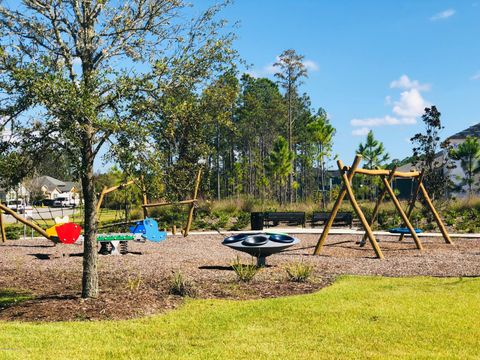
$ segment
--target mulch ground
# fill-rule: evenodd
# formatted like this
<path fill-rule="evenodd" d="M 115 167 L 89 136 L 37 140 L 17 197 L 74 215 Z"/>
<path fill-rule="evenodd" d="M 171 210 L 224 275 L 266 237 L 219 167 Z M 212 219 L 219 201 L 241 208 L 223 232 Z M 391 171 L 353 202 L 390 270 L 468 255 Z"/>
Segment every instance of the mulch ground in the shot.
<path fill-rule="evenodd" d="M 58 245 L 53 247 L 49 241 L 41 239 L 10 241 L 0 245 L 0 289 L 11 288 L 31 293 L 35 298 L 0 310 L 0 320 L 44 321 L 125 319 L 163 312 L 178 306 L 184 301 L 180 296 L 171 295 L 169 290 L 172 274 L 180 270 L 185 278 L 192 282 L 198 298 L 253 299 L 308 293 L 313 292 L 332 283 L 336 276 L 343 274 L 397 276 L 412 276 L 469 277 L 480 276 L 480 239 L 455 239 L 453 245 L 445 244 L 441 238 L 421 238 L 425 250 L 418 251 L 410 237 L 401 242 L 392 236 L 381 237 L 380 245 L 385 256 L 384 260 L 376 259 L 371 246 L 360 247 L 354 243 L 360 238 L 356 235 L 329 235 L 321 256 L 311 256 L 319 235 L 299 235 L 300 243 L 287 251 L 267 258 L 268 267 L 261 269 L 251 283 L 240 283 L 230 265 L 238 255 L 246 263 L 250 263 L 250 257 L 221 245 L 222 235 L 196 235 L 187 237 L 170 237 L 162 243 L 130 243 L 128 255 L 121 256 L 99 256 L 100 296 L 95 299 L 82 300 L 80 296 L 82 263 L 82 245 Z M 285 270 L 286 264 L 301 260 L 315 267 L 313 279 L 306 283 L 296 283 L 288 281 Z"/>

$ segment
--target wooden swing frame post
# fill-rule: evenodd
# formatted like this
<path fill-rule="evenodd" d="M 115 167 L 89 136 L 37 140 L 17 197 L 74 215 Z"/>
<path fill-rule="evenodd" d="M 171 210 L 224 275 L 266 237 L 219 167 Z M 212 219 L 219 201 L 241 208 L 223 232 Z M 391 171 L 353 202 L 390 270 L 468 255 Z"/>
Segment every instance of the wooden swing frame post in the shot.
<path fill-rule="evenodd" d="M 419 187 L 426 202 L 429 208 L 434 216 L 436 222 L 443 236 L 446 243 L 449 244 L 453 244 L 453 243 L 444 225 L 429 196 L 427 191 L 424 186 L 422 182 L 420 184 L 419 182 Z"/>
<path fill-rule="evenodd" d="M 402 208 L 400 203 L 393 190 L 390 185 L 390 184 L 384 176 L 382 176 L 382 181 L 390 196 L 397 210 L 402 218 L 403 222 L 409 230 L 410 233 L 413 238 L 416 245 L 419 250 L 423 250 L 423 247 L 418 236 L 410 222 L 407 216 Z"/>
<path fill-rule="evenodd" d="M 346 186 L 343 185 L 335 202 L 329 217 L 324 227 L 324 229 L 321 235 L 314 251 L 314 255 L 319 255 L 322 249 L 335 218 L 347 192 Z M 360 163 L 362 157 L 357 154 L 350 169 L 347 176 L 348 181 L 352 180 L 356 169 Z"/>
<path fill-rule="evenodd" d="M 135 183 L 135 180 L 131 180 L 124 183 L 111 187 L 110 188 L 106 187 L 103 188 L 97 201 L 96 212 L 99 213 L 102 204 L 105 196 L 106 195 L 112 192 L 130 185 Z"/>
<path fill-rule="evenodd" d="M 184 237 L 188 236 L 193 220 L 193 217 L 198 195 L 199 188 L 201 177 L 202 170 L 200 169 L 199 169 L 195 183 L 194 191 L 192 200 L 195 200 L 191 203 L 188 215 L 186 227 L 185 228 L 182 232 Z"/>
<path fill-rule="evenodd" d="M 424 170 L 422 170 L 419 176 L 420 177 L 415 178 L 416 182 L 416 186 L 409 203 L 408 208 L 406 214 L 408 219 L 410 220 L 410 218 L 413 212 L 418 195 L 420 191 L 420 186 L 418 185 L 423 182 L 424 174 Z M 405 236 L 406 235 L 402 233 L 399 237 L 399 241 L 403 240 Z"/>
<path fill-rule="evenodd" d="M 177 205 L 190 205 L 188 213 L 187 221 L 186 225 L 184 229 L 182 229 L 182 233 L 184 237 L 188 236 L 193 220 L 194 210 L 198 201 L 197 196 L 198 198 L 198 193 L 200 184 L 202 171 L 200 169 L 197 174 L 195 181 L 194 189 L 192 199 L 178 201 L 176 202 L 166 202 L 146 203 L 146 196 L 144 196 L 144 203 L 142 206 L 144 211 L 149 208 L 156 207 L 168 206 Z M 172 233 L 176 232 L 176 229 L 172 228 Z"/>
<path fill-rule="evenodd" d="M 340 172 L 349 198 L 352 206 L 354 209 L 362 224 L 370 242 L 376 254 L 377 258 L 382 259 L 384 258 L 383 254 L 374 235 L 368 222 L 355 198 L 351 185 L 346 173 L 347 169 L 343 167 L 343 163 L 338 159 L 337 164 Z M 355 169 L 352 173 L 355 174 Z"/>
<path fill-rule="evenodd" d="M 381 204 L 383 201 L 388 190 L 384 187 L 381 192 L 376 203 L 372 213 L 369 225 L 371 228 L 375 224 L 379 211 Z M 397 166 L 393 166 L 395 167 L 393 168 L 388 176 L 388 181 L 389 183 L 394 179 Z M 360 243 L 361 246 L 364 246 L 365 242 L 366 242 L 367 234 L 365 233 Z"/>
<path fill-rule="evenodd" d="M 6 234 L 4 222 L 4 218 L 3 211 L 0 211 L 0 234 L 2 243 L 5 243 L 6 241 Z"/>
<path fill-rule="evenodd" d="M 143 205 L 149 204 L 148 203 L 148 201 L 147 192 L 143 175 L 141 175 L 141 183 L 142 197 Z M 148 216 L 148 211 L 147 207 L 142 207 L 143 213 L 143 219 L 147 218 Z"/>

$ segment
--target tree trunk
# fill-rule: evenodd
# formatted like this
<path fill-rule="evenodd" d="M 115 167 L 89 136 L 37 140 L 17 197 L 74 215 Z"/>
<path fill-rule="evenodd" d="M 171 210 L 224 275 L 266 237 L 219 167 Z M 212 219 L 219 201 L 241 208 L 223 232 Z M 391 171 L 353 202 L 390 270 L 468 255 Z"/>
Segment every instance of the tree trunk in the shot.
<path fill-rule="evenodd" d="M 86 134 L 84 138 L 84 148 L 82 152 L 82 174 L 81 179 L 84 198 L 84 244 L 83 265 L 82 288 L 82 298 L 97 297 L 99 289 L 98 284 L 97 259 L 97 243 L 96 239 L 97 231 L 96 204 L 96 200 L 94 184 L 94 172 L 93 168 L 94 160 L 94 156 L 90 134 Z"/>

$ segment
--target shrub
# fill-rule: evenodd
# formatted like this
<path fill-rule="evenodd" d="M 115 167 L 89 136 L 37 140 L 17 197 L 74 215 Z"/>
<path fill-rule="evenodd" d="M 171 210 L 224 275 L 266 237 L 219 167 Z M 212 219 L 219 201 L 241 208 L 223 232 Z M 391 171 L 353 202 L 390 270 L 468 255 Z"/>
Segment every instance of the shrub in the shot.
<path fill-rule="evenodd" d="M 298 262 L 289 263 L 285 268 L 289 281 L 296 282 L 304 282 L 308 281 L 311 276 L 314 269 L 313 265 L 306 264 L 302 261 Z"/>
<path fill-rule="evenodd" d="M 245 228 L 249 225 L 250 221 L 250 213 L 248 212 L 241 212 L 238 216 L 235 223 L 230 227 L 230 230 L 236 231 L 241 230 Z"/>
<path fill-rule="evenodd" d="M 19 240 L 20 238 L 23 234 L 23 227 L 19 226 L 9 226 L 5 228 L 5 230 L 6 238 L 9 240 Z"/>
<path fill-rule="evenodd" d="M 135 292 L 139 290 L 142 283 L 143 282 L 142 277 L 140 274 L 138 275 L 134 275 L 136 276 L 129 275 L 127 279 L 127 283 L 126 285 L 127 289 L 131 292 Z"/>
<path fill-rule="evenodd" d="M 237 258 L 233 261 L 231 265 L 237 276 L 240 281 L 245 282 L 249 282 L 252 280 L 259 270 L 259 269 L 256 265 L 254 258 L 252 258 L 252 260 L 251 264 L 245 264 L 241 263 L 240 259 L 237 255 Z"/>
<path fill-rule="evenodd" d="M 195 297 L 196 293 L 196 290 L 193 283 L 188 279 L 184 277 L 180 271 L 175 271 L 171 277 L 170 280 L 169 292 L 174 295 L 178 295 L 183 297 L 187 296 L 191 297 Z"/>

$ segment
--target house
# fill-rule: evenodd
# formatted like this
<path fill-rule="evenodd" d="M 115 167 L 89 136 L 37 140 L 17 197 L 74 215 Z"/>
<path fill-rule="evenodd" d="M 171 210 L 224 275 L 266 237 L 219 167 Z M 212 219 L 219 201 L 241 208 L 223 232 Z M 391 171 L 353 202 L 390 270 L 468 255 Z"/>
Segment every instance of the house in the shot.
<path fill-rule="evenodd" d="M 457 187 L 456 189 L 449 192 L 448 195 L 458 197 L 466 196 L 466 185 L 461 185 L 461 180 L 465 178 L 465 173 L 461 166 L 460 161 L 455 161 L 450 159 L 449 162 L 451 166 L 446 167 L 442 170 Z M 458 145 L 464 142 L 468 136 L 480 138 L 480 122 L 455 134 L 450 136 L 446 139 L 454 149 L 459 146 Z M 395 182 L 401 194 L 400 197 L 405 198 L 409 197 L 413 188 L 410 179 L 397 179 Z M 436 162 L 443 163 L 448 154 L 445 150 L 437 152 L 435 160 Z M 414 167 L 410 162 L 398 168 L 398 171 L 409 171 Z M 480 184 L 480 174 L 476 174 L 476 182 Z M 477 192 L 480 190 L 476 187 Z"/>
<path fill-rule="evenodd" d="M 80 195 L 79 186 L 74 182 L 65 182 L 54 178 L 49 176 L 40 176 L 29 181 L 28 186 L 30 190 L 32 198 L 41 199 L 50 199 L 65 198 L 69 203 L 73 204 L 78 205 L 80 201 Z"/>
<path fill-rule="evenodd" d="M 12 200 L 22 199 L 26 201 L 24 202 L 29 202 L 30 196 L 30 194 L 28 190 L 23 184 L 19 184 L 17 187 L 9 190 L 0 187 L 0 202 L 5 203 Z"/>

